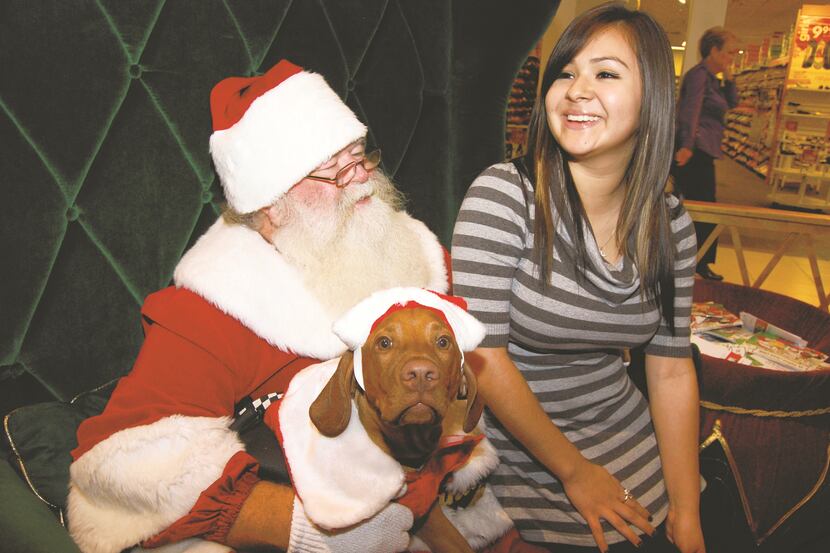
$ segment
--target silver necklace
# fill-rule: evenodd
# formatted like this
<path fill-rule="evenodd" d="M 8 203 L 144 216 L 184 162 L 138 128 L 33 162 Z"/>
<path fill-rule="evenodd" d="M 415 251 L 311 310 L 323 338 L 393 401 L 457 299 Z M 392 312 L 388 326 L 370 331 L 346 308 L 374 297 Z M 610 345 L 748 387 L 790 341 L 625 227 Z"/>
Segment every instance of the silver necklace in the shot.
<path fill-rule="evenodd" d="M 598 248 L 601 256 L 604 260 L 607 260 L 607 255 L 605 251 L 605 248 L 615 236 L 616 234 L 616 230 L 614 230 L 607 240 Z"/>

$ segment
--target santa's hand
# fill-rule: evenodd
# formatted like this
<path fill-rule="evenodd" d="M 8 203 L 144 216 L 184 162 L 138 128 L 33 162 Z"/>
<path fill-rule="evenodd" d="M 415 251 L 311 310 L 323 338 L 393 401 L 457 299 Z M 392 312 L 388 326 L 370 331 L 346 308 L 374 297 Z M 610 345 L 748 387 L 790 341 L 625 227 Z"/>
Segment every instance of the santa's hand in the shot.
<path fill-rule="evenodd" d="M 326 531 L 314 525 L 307 517 L 300 500 L 295 497 L 291 525 L 288 553 L 394 553 L 406 551 L 410 540 L 409 532 L 413 523 L 413 513 L 402 505 L 393 502 L 374 516 L 346 530 L 331 532 Z"/>

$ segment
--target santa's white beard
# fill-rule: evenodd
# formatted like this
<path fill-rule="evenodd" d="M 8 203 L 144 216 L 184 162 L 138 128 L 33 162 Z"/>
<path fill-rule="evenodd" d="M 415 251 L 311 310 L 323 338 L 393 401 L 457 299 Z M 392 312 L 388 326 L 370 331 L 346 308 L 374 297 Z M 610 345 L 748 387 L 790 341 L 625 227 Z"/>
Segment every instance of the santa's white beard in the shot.
<path fill-rule="evenodd" d="M 345 188 L 342 200 L 335 210 L 330 207 L 312 206 L 285 196 L 281 208 L 286 210 L 286 223 L 277 229 L 272 236 L 273 245 L 300 273 L 306 284 L 333 318 L 338 317 L 355 304 L 375 291 L 395 286 L 427 286 L 430 276 L 427 263 L 420 239 L 405 221 L 407 216 L 397 209 L 400 197 L 391 183 L 379 170 L 375 170 L 366 183 L 354 184 Z M 357 202 L 371 196 L 369 201 L 358 205 Z"/>

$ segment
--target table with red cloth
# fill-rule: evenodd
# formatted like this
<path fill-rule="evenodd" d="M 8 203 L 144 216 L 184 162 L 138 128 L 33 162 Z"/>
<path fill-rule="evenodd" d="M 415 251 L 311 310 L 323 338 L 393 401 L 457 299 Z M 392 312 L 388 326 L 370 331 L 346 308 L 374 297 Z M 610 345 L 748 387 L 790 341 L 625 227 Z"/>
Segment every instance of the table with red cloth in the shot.
<path fill-rule="evenodd" d="M 701 428 L 702 452 L 715 443 L 721 446 L 733 474 L 746 519 L 756 544 L 775 542 L 784 534 L 806 538 L 805 534 L 830 531 L 830 483 L 827 476 L 830 463 L 830 369 L 805 372 L 786 372 L 742 365 L 703 355 L 700 364 Z M 715 301 L 736 314 L 743 310 L 804 338 L 812 348 L 830 354 L 830 314 L 800 301 L 775 293 L 733 284 L 697 279 L 694 290 L 694 302 Z M 816 523 L 813 514 L 823 512 L 824 524 Z"/>

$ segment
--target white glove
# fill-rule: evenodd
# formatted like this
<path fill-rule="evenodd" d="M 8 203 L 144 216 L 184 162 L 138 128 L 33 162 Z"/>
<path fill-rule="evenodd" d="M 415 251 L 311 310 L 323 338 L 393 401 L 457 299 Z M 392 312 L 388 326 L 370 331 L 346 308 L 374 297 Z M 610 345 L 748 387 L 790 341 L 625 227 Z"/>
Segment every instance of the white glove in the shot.
<path fill-rule="evenodd" d="M 295 497 L 287 553 L 397 553 L 407 550 L 410 539 L 408 532 L 413 524 L 413 514 L 409 509 L 397 503 L 391 503 L 377 514 L 348 530 L 337 532 L 327 532 L 314 525 L 307 517 L 299 498 Z"/>

